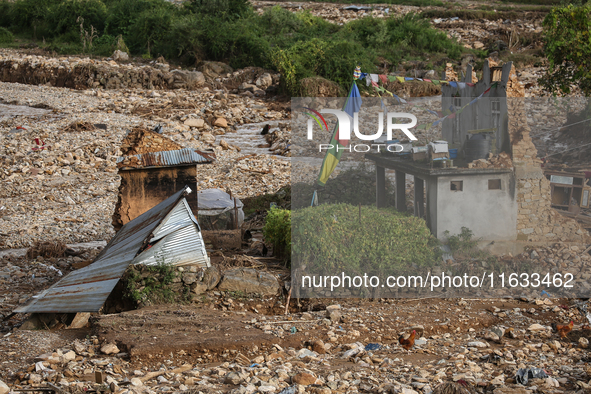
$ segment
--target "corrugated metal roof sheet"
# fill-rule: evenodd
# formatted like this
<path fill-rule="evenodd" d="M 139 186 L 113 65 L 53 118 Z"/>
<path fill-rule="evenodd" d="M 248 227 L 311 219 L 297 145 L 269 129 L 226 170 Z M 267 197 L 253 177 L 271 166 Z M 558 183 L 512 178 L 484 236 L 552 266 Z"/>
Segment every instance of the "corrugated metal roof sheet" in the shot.
<path fill-rule="evenodd" d="M 94 262 L 88 266 L 72 272 L 48 289 L 39 294 L 27 305 L 17 308 L 14 312 L 25 313 L 35 312 L 54 313 L 93 312 L 99 311 L 116 284 L 127 268 L 132 262 L 144 244 L 152 233 L 176 206 L 183 201 L 187 186 L 175 194 L 125 225 L 121 229 L 96 258 Z"/>
<path fill-rule="evenodd" d="M 154 231 L 152 241 L 156 241 L 177 230 L 186 227 L 190 225 L 195 226 L 195 224 L 200 232 L 199 226 L 186 200 L 182 200 L 184 204 L 178 204 L 175 207 L 159 225 Z"/>
<path fill-rule="evenodd" d="M 161 263 L 179 265 L 179 266 L 193 264 L 203 267 L 210 267 L 209 258 L 205 250 L 205 245 L 200 232 L 197 229 L 195 225 L 190 225 L 167 235 L 152 247 L 143 252 L 134 259 L 134 264 L 156 265 Z"/>
<path fill-rule="evenodd" d="M 169 167 L 168 166 L 186 165 L 204 163 L 209 163 L 215 160 L 215 154 L 212 152 L 204 152 L 189 148 L 179 149 L 181 150 L 164 151 L 147 153 L 130 156 L 119 157 L 117 160 L 118 167 L 123 168 Z"/>

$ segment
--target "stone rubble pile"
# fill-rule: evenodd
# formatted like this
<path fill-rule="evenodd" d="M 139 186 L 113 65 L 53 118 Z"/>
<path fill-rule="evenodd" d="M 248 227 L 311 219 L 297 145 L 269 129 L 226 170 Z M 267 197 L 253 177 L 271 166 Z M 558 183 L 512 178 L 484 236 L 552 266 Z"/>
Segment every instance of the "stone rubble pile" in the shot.
<path fill-rule="evenodd" d="M 574 275 L 575 282 L 580 282 L 582 286 L 591 276 L 591 267 L 588 266 L 591 261 L 591 256 L 585 244 L 578 245 L 560 242 L 550 246 L 533 248 L 517 257 L 533 261 L 538 266 L 540 270 L 550 270 L 563 273 L 569 272 Z"/>
<path fill-rule="evenodd" d="M 289 124 L 284 124 L 280 129 L 276 130 L 265 135 L 266 140 L 270 146 L 269 150 L 275 153 L 283 156 L 290 157 L 291 155 L 291 128 Z"/>
<path fill-rule="evenodd" d="M 468 168 L 513 168 L 513 164 L 511 159 L 509 155 L 504 152 L 499 153 L 501 154 L 495 155 L 489 152 L 488 159 L 481 159 L 475 160 L 468 164 Z"/>
<path fill-rule="evenodd" d="M 386 18 L 392 15 L 404 15 L 410 12 L 419 12 L 420 8 L 414 6 L 374 4 L 361 6 L 359 10 L 351 9 L 347 10 L 351 5 L 304 2 L 288 2 L 266 1 L 253 1 L 252 4 L 259 14 L 263 14 L 265 10 L 278 5 L 293 12 L 304 11 L 309 11 L 312 15 L 320 17 L 328 21 L 341 25 L 351 21 L 369 16 L 377 18 Z"/>

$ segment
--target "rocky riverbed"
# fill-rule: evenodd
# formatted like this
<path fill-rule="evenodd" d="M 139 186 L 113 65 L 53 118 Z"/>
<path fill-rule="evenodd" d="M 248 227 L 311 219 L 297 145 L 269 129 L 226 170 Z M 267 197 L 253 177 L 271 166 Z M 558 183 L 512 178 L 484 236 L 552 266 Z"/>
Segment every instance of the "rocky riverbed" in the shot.
<path fill-rule="evenodd" d="M 182 146 L 215 152 L 217 159 L 213 165 L 199 167 L 199 187 L 229 189 L 241 198 L 276 191 L 289 182 L 290 162 L 276 155 L 288 152 L 288 121 L 275 128 L 277 138 L 269 142 L 267 154 L 246 155 L 240 152 L 239 139 L 231 145 L 224 142 L 224 135 L 240 133 L 240 125 L 286 119 L 288 111 L 268 109 L 275 103 L 210 89 L 161 91 L 136 89 L 122 90 L 76 90 L 55 87 L 0 83 L 0 95 L 3 101 L 20 107 L 8 106 L 6 111 L 0 113 L 0 160 L 2 164 L 0 196 L 0 248 L 28 247 L 35 241 L 57 240 L 67 243 L 110 239 L 113 235 L 111 219 L 119 185 L 116 162 L 123 138 L 134 127 L 153 128 L 161 124 L 164 136 Z M 90 128 L 79 127 L 81 123 L 90 124 Z"/>

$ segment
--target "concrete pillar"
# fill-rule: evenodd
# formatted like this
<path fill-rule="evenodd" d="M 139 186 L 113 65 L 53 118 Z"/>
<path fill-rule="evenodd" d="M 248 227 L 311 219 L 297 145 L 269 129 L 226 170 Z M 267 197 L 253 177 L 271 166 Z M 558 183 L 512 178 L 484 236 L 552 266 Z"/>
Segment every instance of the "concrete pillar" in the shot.
<path fill-rule="evenodd" d="M 414 176 L 414 215 L 420 218 L 424 218 L 424 183 L 423 179 L 418 178 Z"/>
<path fill-rule="evenodd" d="M 385 171 L 385 167 L 376 166 L 376 207 L 381 208 L 386 207 L 386 188 Z"/>
<path fill-rule="evenodd" d="M 395 173 L 396 201 L 396 208 L 398 211 L 405 212 L 406 210 L 406 206 L 405 183 L 405 173 L 396 169 Z"/>

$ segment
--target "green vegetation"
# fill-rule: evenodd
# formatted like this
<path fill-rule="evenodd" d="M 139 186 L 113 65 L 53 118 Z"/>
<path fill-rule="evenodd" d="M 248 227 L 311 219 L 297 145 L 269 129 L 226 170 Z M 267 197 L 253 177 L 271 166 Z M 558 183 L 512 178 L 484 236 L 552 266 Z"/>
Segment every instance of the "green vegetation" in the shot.
<path fill-rule="evenodd" d="M 244 204 L 243 211 L 247 217 L 254 213 L 268 210 L 270 207 L 271 203 L 275 203 L 278 207 L 290 209 L 291 205 L 291 186 L 288 185 L 283 187 L 275 193 L 269 194 L 265 194 L 257 196 L 245 198 L 241 200 Z"/>
<path fill-rule="evenodd" d="M 379 209 L 369 206 L 360 207 L 344 204 L 326 204 L 294 211 L 292 221 L 293 251 L 292 264 L 306 265 L 307 272 L 313 272 L 317 275 L 325 274 L 332 275 L 336 272 L 345 272 L 349 275 L 366 273 L 381 276 L 407 272 L 411 269 L 418 274 L 437 261 L 439 254 L 438 242 L 431 234 L 423 220 L 391 209 Z"/>
<path fill-rule="evenodd" d="M 478 247 L 479 239 L 475 239 L 472 231 L 466 227 L 462 227 L 460 234 L 451 235 L 449 231 L 444 231 L 444 236 L 447 240 L 447 243 L 454 257 L 459 260 L 485 260 L 490 263 L 496 263 L 497 261 L 496 257 L 489 252 Z M 461 272 L 467 268 L 463 266 L 460 269 Z"/>
<path fill-rule="evenodd" d="M 415 14 L 378 19 L 369 16 L 340 26 L 326 21 L 307 12 L 293 13 L 278 6 L 266 10 L 263 15 L 258 15 L 246 0 L 192 0 L 178 6 L 164 0 L 0 0 L 0 26 L 17 35 L 20 40 L 44 41 L 47 48 L 63 54 L 85 53 L 95 55 L 110 56 L 115 49 L 128 48 L 131 54 L 148 59 L 163 56 L 168 60 L 187 65 L 197 65 L 206 60 L 224 61 L 236 68 L 255 66 L 274 69 L 281 72 L 283 87 L 288 94 L 299 95 L 302 91 L 301 81 L 306 78 L 321 77 L 337 83 L 345 90 L 349 88 L 353 68 L 359 63 L 364 72 L 377 72 L 377 64 L 394 67 L 406 60 L 438 59 L 441 68 L 448 60 L 458 60 L 466 49 L 429 25 L 429 21 Z M 438 2 L 438 0 L 411 0 L 419 2 Z"/>
<path fill-rule="evenodd" d="M 171 303 L 178 301 L 186 301 L 190 300 L 190 288 L 186 287 L 179 292 L 175 287 L 174 279 L 180 274 L 174 265 L 161 262 L 159 264 L 151 266 L 133 266 L 128 269 L 123 280 L 126 284 L 126 289 L 124 296 L 138 305 L 144 305 Z M 181 299 L 179 300 L 179 293 Z"/>
<path fill-rule="evenodd" d="M 544 87 L 553 93 L 570 93 L 572 85 L 577 85 L 587 97 L 591 94 L 591 5 L 579 6 L 570 5 L 554 8 L 543 21 L 545 46 L 544 50 L 548 59 L 549 65 L 547 74 L 540 80 Z"/>
<path fill-rule="evenodd" d="M 5 28 L 0 27 L 0 43 L 11 43 L 14 41 L 14 37 L 12 33 Z"/>
<path fill-rule="evenodd" d="M 319 204 L 329 204 L 342 203 L 354 205 L 373 205 L 376 201 L 376 169 L 365 166 L 363 163 L 358 166 L 342 171 L 335 177 L 328 180 L 324 187 L 319 187 L 316 183 L 310 184 L 299 183 L 292 185 L 292 206 L 295 208 L 301 208 L 310 207 L 312 200 L 314 191 L 316 190 Z M 388 180 L 386 183 L 386 206 L 395 206 L 395 199 L 394 186 Z"/>
<path fill-rule="evenodd" d="M 273 244 L 273 253 L 277 256 L 289 259 L 291 256 L 291 211 L 275 207 L 272 207 L 267 214 L 263 230 L 263 234 L 266 240 Z"/>
<path fill-rule="evenodd" d="M 447 240 L 447 244 L 450 248 L 453 253 L 470 253 L 474 251 L 478 244 L 478 240 L 473 239 L 473 232 L 466 227 L 462 227 L 460 233 L 452 236 L 448 230 L 444 232 L 444 235 Z"/>

